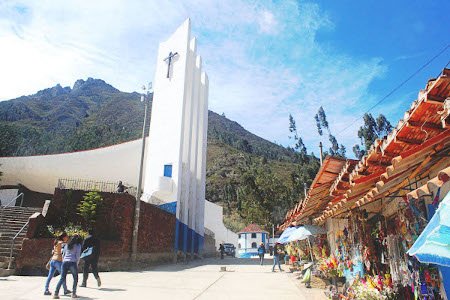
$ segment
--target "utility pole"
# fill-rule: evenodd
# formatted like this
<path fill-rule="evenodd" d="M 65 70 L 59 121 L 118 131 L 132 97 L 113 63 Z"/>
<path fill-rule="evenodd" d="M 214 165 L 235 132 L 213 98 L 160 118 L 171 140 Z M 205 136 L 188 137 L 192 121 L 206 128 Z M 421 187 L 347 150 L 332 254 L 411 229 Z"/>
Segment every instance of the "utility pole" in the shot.
<path fill-rule="evenodd" d="M 322 167 L 323 161 L 323 147 L 322 142 L 319 142 L 320 154 L 320 164 Z"/>
<path fill-rule="evenodd" d="M 137 254 L 139 221 L 140 211 L 140 203 L 142 184 L 143 167 L 145 150 L 145 144 L 147 121 L 147 115 L 149 102 L 151 94 L 150 95 L 151 86 L 150 82 L 148 88 L 144 86 L 141 88 L 145 91 L 141 96 L 141 102 L 144 102 L 144 115 L 142 135 L 142 144 L 140 162 L 138 181 L 137 189 L 136 194 L 136 201 L 134 217 L 134 223 L 132 237 L 132 251 L 131 258 L 133 262 L 137 260 Z"/>
<path fill-rule="evenodd" d="M 274 232 L 274 224 L 272 224 L 272 243 L 269 243 L 269 247 L 272 246 L 273 247 L 275 243 Z"/>

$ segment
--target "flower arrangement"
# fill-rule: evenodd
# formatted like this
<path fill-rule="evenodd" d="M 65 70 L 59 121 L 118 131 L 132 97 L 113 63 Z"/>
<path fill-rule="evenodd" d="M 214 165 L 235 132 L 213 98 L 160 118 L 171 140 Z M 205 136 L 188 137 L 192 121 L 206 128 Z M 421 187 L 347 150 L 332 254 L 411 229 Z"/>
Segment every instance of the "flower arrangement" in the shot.
<path fill-rule="evenodd" d="M 381 275 L 369 276 L 368 275 L 363 279 L 355 279 L 354 283 L 351 285 L 347 291 L 347 296 L 343 296 L 340 298 L 351 300 L 390 300 L 397 299 L 397 295 L 393 289 L 391 282 L 389 282 L 385 276 L 384 281 Z"/>
<path fill-rule="evenodd" d="M 326 258 L 321 260 L 319 264 L 319 270 L 323 272 L 327 277 L 339 277 L 343 276 L 343 266 L 338 260 L 334 254 L 333 254 Z"/>
<path fill-rule="evenodd" d="M 68 236 L 72 236 L 76 234 L 80 235 L 83 239 L 84 238 L 88 235 L 88 232 L 83 229 L 80 225 L 75 225 L 72 223 L 67 224 L 64 228 L 55 228 L 51 225 L 47 225 L 47 229 L 49 233 L 50 233 L 52 237 L 56 237 L 60 235 L 63 231 L 67 233 Z"/>

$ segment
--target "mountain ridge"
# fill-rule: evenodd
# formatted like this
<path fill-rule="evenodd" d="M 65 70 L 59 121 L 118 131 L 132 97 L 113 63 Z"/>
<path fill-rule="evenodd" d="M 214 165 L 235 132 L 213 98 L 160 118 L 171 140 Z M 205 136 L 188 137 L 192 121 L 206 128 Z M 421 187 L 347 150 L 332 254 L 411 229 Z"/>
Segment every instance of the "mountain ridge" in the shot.
<path fill-rule="evenodd" d="M 79 79 L 75 82 L 72 88 L 68 86 L 63 87 L 59 84 L 39 91 L 34 94 L 0 102 L 0 122 L 10 122 L 25 121 L 30 125 L 36 125 L 40 122 L 47 129 L 54 128 L 48 123 L 70 123 L 76 127 L 80 126 L 83 121 L 89 121 L 90 112 L 100 113 L 104 116 L 109 110 L 103 111 L 96 105 L 118 105 L 122 110 L 128 109 L 113 99 L 112 104 L 104 100 L 112 94 L 118 94 L 126 100 L 127 104 L 131 104 L 129 100 L 134 99 L 136 103 L 127 108 L 135 112 L 139 103 L 140 94 L 134 92 L 130 93 L 122 92 L 100 79 L 88 78 L 87 80 Z M 293 152 L 288 149 L 264 139 L 250 132 L 237 122 L 209 110 L 208 115 L 209 121 L 208 134 L 211 138 L 216 139 L 250 153 L 254 151 L 259 155 L 265 156 L 269 159 L 283 159 L 290 161 L 294 159 Z M 41 152 L 29 154 L 46 154 L 61 153 L 65 148 L 58 151 Z M 11 156 L 11 152 L 5 154 L 0 148 L 0 156 Z M 75 110 L 71 113 L 67 113 L 67 105 Z M 29 153 L 20 151 L 12 155 L 15 156 Z M 261 151 L 261 147 L 270 148 L 268 152 Z M 239 132 L 239 137 L 233 136 L 235 132 Z M 74 151 L 87 149 L 75 148 Z M 228 131 L 234 132 L 230 135 Z M 103 97 L 98 97 L 99 93 Z"/>
<path fill-rule="evenodd" d="M 0 156 L 19 156 L 62 153 L 86 150 L 109 146 L 137 139 L 142 136 L 143 105 L 140 100 L 140 94 L 122 92 L 100 79 L 89 78 L 85 80 L 77 80 L 72 87 L 63 87 L 59 84 L 30 95 L 0 102 Z M 310 184 L 318 166 L 318 160 L 313 157 L 302 157 L 292 149 L 286 148 L 266 140 L 248 131 L 238 123 L 212 111 L 208 111 L 208 133 L 206 197 L 210 201 L 221 204 L 224 208 L 226 226 L 233 230 L 238 230 L 248 223 L 273 224 L 282 220 L 286 211 L 296 201 L 303 190 L 303 183 Z"/>

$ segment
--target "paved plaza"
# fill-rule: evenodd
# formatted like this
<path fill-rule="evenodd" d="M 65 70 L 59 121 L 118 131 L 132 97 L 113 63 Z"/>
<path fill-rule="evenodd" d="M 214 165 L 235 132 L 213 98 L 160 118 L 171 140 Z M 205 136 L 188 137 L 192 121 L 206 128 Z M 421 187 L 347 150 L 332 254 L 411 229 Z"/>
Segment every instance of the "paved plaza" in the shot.
<path fill-rule="evenodd" d="M 267 260 L 267 265 L 259 266 L 255 260 L 231 258 L 227 257 L 222 261 L 218 259 L 207 259 L 186 264 L 171 265 L 156 267 L 146 271 L 124 272 L 109 272 L 100 274 L 103 284 L 101 288 L 97 288 L 95 280 L 91 273 L 87 288 L 77 288 L 80 299 L 197 299 L 260 299 L 297 299 L 320 300 L 326 299 L 322 290 L 303 288 L 292 274 L 284 272 L 271 273 L 271 260 Z M 9 299 L 51 299 L 52 297 L 43 295 L 45 278 L 34 276 L 12 276 L 0 278 L 0 299 L 4 300 Z M 51 281 L 50 290 L 54 291 L 58 276 Z M 68 285 L 71 289 L 72 281 L 70 273 L 68 279 Z M 220 272 L 220 266 L 226 266 L 226 272 Z M 66 296 L 61 296 L 61 299 L 71 299 Z"/>

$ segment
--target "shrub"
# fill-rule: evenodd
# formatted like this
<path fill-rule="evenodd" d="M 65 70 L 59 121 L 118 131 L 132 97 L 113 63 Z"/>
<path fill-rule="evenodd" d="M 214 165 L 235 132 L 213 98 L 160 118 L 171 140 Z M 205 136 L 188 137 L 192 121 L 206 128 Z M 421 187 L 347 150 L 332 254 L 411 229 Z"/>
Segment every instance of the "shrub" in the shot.
<path fill-rule="evenodd" d="M 82 199 L 77 208 L 79 214 L 84 220 L 85 224 L 88 228 L 92 228 L 93 223 L 95 223 L 98 211 L 99 206 L 103 203 L 103 199 L 98 191 L 92 191 L 85 194 Z"/>

